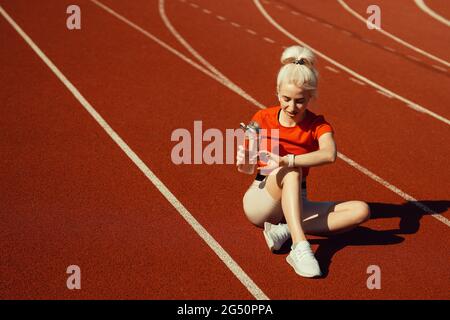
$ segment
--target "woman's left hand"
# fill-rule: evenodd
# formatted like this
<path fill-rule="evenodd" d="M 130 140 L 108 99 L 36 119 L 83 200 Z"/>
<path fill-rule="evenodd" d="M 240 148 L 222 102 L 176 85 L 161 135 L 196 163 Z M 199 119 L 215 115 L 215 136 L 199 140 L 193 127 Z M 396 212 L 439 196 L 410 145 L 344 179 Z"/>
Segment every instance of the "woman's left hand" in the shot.
<path fill-rule="evenodd" d="M 265 173 L 268 174 L 278 167 L 284 166 L 286 165 L 284 157 L 280 157 L 279 155 L 273 153 L 266 150 L 262 150 L 258 152 L 258 156 L 260 157 L 261 162 L 266 163 L 266 165 L 261 167 L 256 168 L 260 170 L 263 175 Z"/>

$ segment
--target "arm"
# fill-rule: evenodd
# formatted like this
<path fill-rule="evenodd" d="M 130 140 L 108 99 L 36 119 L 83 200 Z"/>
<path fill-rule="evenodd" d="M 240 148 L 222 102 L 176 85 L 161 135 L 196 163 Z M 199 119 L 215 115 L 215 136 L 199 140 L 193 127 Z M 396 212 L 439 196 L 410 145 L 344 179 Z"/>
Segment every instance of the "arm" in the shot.
<path fill-rule="evenodd" d="M 295 160 L 294 167 L 311 167 L 318 166 L 335 162 L 336 158 L 337 151 L 335 142 L 333 137 L 333 133 L 329 132 L 321 135 L 318 141 L 319 143 L 319 150 L 305 154 L 295 156 Z M 288 158 L 289 157 L 285 156 L 280 159 L 280 166 L 288 166 Z"/>

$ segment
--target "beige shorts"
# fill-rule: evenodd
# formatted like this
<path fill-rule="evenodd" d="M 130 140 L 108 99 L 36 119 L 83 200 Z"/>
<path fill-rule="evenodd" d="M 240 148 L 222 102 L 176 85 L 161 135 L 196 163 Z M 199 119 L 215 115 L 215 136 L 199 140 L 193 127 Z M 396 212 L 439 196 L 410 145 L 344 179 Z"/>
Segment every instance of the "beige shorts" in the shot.
<path fill-rule="evenodd" d="M 248 219 L 254 224 L 262 227 L 265 221 L 276 224 L 284 220 L 284 216 L 281 204 L 281 200 L 275 200 L 265 187 L 267 178 L 262 181 L 254 180 L 246 192 L 243 198 L 243 205 L 244 211 Z M 302 226 L 305 233 L 320 233 L 329 231 L 327 221 L 329 212 L 333 211 L 334 202 L 312 202 L 307 199 L 307 190 L 302 188 L 300 196 L 302 205 L 301 216 Z"/>

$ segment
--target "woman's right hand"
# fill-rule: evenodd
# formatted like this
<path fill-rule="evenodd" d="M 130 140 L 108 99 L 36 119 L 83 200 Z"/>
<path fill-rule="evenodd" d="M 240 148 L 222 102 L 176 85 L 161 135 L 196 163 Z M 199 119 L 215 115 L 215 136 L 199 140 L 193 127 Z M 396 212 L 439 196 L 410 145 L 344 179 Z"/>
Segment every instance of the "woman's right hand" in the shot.
<path fill-rule="evenodd" d="M 270 152 L 266 150 L 262 150 L 258 152 L 258 153 L 260 160 L 263 165 L 263 166 L 258 167 L 257 170 L 260 170 L 261 174 L 266 175 L 270 174 L 272 171 L 281 166 L 282 166 L 286 165 L 284 159 L 284 157 L 280 157 L 280 156 L 274 153 Z"/>

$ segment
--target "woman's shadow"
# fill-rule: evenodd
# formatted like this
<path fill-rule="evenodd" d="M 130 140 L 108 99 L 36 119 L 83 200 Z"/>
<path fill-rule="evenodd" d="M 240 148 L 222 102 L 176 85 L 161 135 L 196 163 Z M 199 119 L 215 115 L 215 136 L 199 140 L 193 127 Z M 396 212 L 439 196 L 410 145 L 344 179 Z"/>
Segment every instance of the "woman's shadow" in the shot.
<path fill-rule="evenodd" d="M 322 278 L 327 277 L 329 269 L 333 256 L 340 250 L 348 246 L 392 245 L 403 242 L 405 238 L 398 235 L 416 234 L 420 227 L 420 221 L 424 215 L 430 215 L 434 213 L 441 213 L 447 211 L 450 206 L 450 201 L 444 200 L 439 201 L 434 201 L 406 202 L 400 205 L 384 203 L 368 203 L 371 210 L 371 219 L 400 218 L 399 227 L 395 229 L 387 230 L 375 230 L 362 226 L 360 226 L 351 231 L 338 235 L 334 235 L 326 238 L 312 239 L 308 240 L 312 244 L 318 244 L 319 246 L 315 253 L 323 274 Z M 289 239 L 276 254 L 285 254 L 289 253 L 292 242 Z M 434 212 L 427 212 L 421 208 L 420 203 L 431 209 Z"/>

